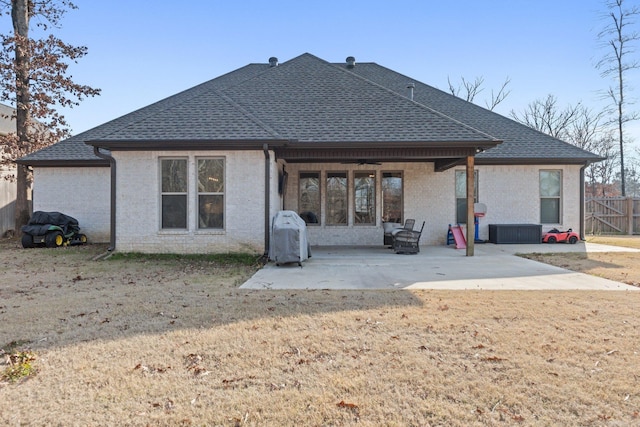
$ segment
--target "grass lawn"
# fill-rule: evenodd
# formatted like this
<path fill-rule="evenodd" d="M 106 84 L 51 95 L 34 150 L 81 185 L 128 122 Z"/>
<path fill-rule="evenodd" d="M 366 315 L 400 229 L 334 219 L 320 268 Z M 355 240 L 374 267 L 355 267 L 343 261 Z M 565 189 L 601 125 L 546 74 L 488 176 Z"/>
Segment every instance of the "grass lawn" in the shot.
<path fill-rule="evenodd" d="M 640 300 L 636 293 L 620 291 L 594 292 L 562 291 L 255 291 L 237 289 L 258 267 L 245 259 L 217 260 L 210 257 L 164 257 L 122 256 L 100 261 L 91 260 L 106 248 L 99 245 L 53 249 L 22 250 L 14 239 L 0 241 L 0 347 L 5 357 L 0 385 L 0 424 L 10 426 L 32 425 L 79 426 L 242 426 L 246 425 L 305 426 L 345 425 L 450 426 L 522 425 L 605 426 L 640 425 Z M 13 377 L 5 374 L 18 364 L 20 354 L 34 357 L 27 362 L 35 374 Z"/>
<path fill-rule="evenodd" d="M 571 270 L 585 273 L 636 286 L 640 286 L 640 252 L 591 252 L 587 253 L 571 252 L 557 253 L 543 254 L 539 253 L 522 255 L 525 257 Z M 640 249 L 640 236 L 586 236 L 586 242 L 636 249 Z"/>

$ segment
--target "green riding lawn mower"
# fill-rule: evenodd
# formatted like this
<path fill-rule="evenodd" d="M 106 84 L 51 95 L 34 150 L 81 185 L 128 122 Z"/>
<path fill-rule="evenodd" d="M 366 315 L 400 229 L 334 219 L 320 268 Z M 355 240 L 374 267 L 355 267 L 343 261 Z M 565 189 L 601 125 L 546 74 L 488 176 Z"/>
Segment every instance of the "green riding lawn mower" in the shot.
<path fill-rule="evenodd" d="M 59 212 L 51 212 L 35 211 L 27 225 L 22 227 L 22 247 L 27 248 L 40 247 L 45 246 L 49 248 L 64 246 L 85 244 L 88 241 L 86 235 L 81 233 L 78 221 L 74 218 Z"/>

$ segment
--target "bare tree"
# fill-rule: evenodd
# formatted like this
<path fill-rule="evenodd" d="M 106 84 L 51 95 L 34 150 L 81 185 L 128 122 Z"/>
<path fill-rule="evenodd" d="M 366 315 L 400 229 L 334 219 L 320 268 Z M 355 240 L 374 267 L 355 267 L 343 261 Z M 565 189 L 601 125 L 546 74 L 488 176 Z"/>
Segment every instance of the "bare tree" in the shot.
<path fill-rule="evenodd" d="M 0 34 L 0 99 L 9 101 L 15 105 L 16 133 L 1 138 L 2 156 L 0 160 L 1 164 L 11 164 L 18 158 L 49 145 L 68 135 L 69 131 L 65 118 L 57 111 L 55 107 L 74 107 L 85 97 L 98 95 L 100 90 L 74 83 L 70 76 L 66 75 L 70 60 L 75 62 L 87 53 L 87 47 L 68 45 L 49 32 L 50 28 L 59 28 L 61 20 L 67 10 L 77 8 L 70 0 L 0 0 L 0 14 L 11 16 L 13 34 Z M 18 165 L 15 176 L 17 187 L 15 229 L 19 230 L 29 219 L 28 194 L 31 178 L 26 166 Z M 35 17 L 42 37 L 37 39 L 29 37 L 31 19 Z"/>
<path fill-rule="evenodd" d="M 614 105 L 618 136 L 621 192 L 624 197 L 626 195 L 625 184 L 625 159 L 624 155 L 625 135 L 625 124 L 639 118 L 637 114 L 626 110 L 630 103 L 626 96 L 629 89 L 626 78 L 627 74 L 630 70 L 640 68 L 639 62 L 631 57 L 634 52 L 634 43 L 640 39 L 640 35 L 633 28 L 636 18 L 640 13 L 640 9 L 636 6 L 626 7 L 625 0 L 608 0 L 606 4 L 608 11 L 606 18 L 608 23 L 598 35 L 598 39 L 609 50 L 596 65 L 602 76 L 612 78 L 616 84 L 608 89 L 606 95 Z"/>
<path fill-rule="evenodd" d="M 607 192 L 611 190 L 611 185 L 614 179 L 618 165 L 618 157 L 613 130 L 606 123 L 606 111 L 596 112 L 588 108 L 581 106 L 577 110 L 573 120 L 569 126 L 564 137 L 566 141 L 585 150 L 604 158 L 602 161 L 590 164 L 585 170 L 585 175 L 588 193 L 592 196 L 608 196 Z"/>
<path fill-rule="evenodd" d="M 640 166 L 635 158 L 631 158 L 629 162 L 627 162 L 625 170 L 627 197 L 638 197 L 640 194 Z"/>
<path fill-rule="evenodd" d="M 484 90 L 482 86 L 484 82 L 484 77 L 480 76 L 475 78 L 473 82 L 467 80 L 463 77 L 461 77 L 461 83 L 456 87 L 451 81 L 449 77 L 447 77 L 449 88 L 450 93 L 455 96 L 463 99 L 469 102 L 473 102 L 475 98 L 478 94 Z"/>
<path fill-rule="evenodd" d="M 522 113 L 518 113 L 513 109 L 510 114 L 513 119 L 532 128 L 557 138 L 561 139 L 565 139 L 567 134 L 577 117 L 582 106 L 580 102 L 574 106 L 569 105 L 565 109 L 561 110 L 558 106 L 557 98 L 550 93 L 544 100 L 539 99 L 530 103 Z"/>
<path fill-rule="evenodd" d="M 450 93 L 455 96 L 463 99 L 469 102 L 474 102 L 477 95 L 483 91 L 484 77 L 480 76 L 471 81 L 467 80 L 463 77 L 461 77 L 461 83 L 456 86 L 452 82 L 448 76 L 447 78 Z M 510 94 L 510 90 L 506 90 L 510 82 L 510 78 L 508 76 L 498 91 L 491 90 L 491 101 L 485 101 L 486 108 L 492 111 Z"/>
<path fill-rule="evenodd" d="M 491 93 L 491 102 L 485 102 L 486 108 L 492 111 L 512 92 L 509 90 L 507 90 L 507 86 L 509 85 L 511 81 L 509 77 L 506 77 L 505 80 L 499 90 L 496 93 L 492 88 Z"/>
<path fill-rule="evenodd" d="M 606 160 L 590 164 L 585 171 L 585 179 L 589 185 L 587 189 L 592 196 L 599 195 L 605 196 L 615 178 L 618 162 L 618 154 L 613 131 L 606 122 L 606 111 L 597 112 L 584 106 L 580 102 L 575 105 L 569 105 L 562 110 L 558 105 L 557 98 L 550 94 L 545 99 L 532 102 L 521 114 L 512 110 L 511 115 L 516 121 L 600 156 Z"/>

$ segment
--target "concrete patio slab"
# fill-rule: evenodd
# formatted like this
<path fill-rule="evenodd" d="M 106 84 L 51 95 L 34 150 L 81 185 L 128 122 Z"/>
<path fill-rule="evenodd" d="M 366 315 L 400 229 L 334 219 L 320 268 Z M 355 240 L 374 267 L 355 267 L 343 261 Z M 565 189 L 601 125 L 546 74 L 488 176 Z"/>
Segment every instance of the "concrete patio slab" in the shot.
<path fill-rule="evenodd" d="M 623 251 L 640 252 L 640 250 L 593 244 L 581 242 L 574 245 L 563 244 L 511 245 L 477 244 L 475 248 L 475 256 L 467 258 L 465 250 L 457 250 L 450 246 L 434 246 L 421 248 L 421 253 L 413 255 L 399 255 L 384 247 L 312 247 L 312 257 L 300 267 L 296 264 L 277 266 L 270 262 L 242 285 L 242 289 L 435 289 L 530 290 L 617 290 L 640 291 L 640 288 L 601 278 L 571 271 L 515 256 L 516 253 L 553 252 L 600 252 Z"/>

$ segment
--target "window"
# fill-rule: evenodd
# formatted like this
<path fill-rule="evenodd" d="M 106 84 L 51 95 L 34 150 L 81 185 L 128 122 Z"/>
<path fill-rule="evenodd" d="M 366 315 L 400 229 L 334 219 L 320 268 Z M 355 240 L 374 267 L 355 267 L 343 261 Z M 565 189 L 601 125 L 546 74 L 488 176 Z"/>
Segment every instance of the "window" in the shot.
<path fill-rule="evenodd" d="M 164 229 L 187 229 L 187 159 L 161 159 L 161 227 Z"/>
<path fill-rule="evenodd" d="M 542 224 L 560 224 L 562 176 L 560 170 L 541 170 L 539 175 L 540 197 L 540 220 Z"/>
<path fill-rule="evenodd" d="M 355 204 L 354 223 L 357 224 L 375 224 L 375 172 L 361 172 L 359 171 L 354 173 L 354 200 Z"/>
<path fill-rule="evenodd" d="M 224 160 L 219 158 L 201 158 L 197 160 L 198 210 L 198 228 L 203 229 L 212 228 L 216 228 L 220 229 L 224 227 L 224 195 L 225 181 Z"/>
<path fill-rule="evenodd" d="M 301 172 L 299 176 L 299 210 L 300 216 L 304 219 L 307 224 L 318 224 L 320 217 L 320 208 L 321 204 L 320 193 L 320 172 Z"/>
<path fill-rule="evenodd" d="M 403 223 L 403 178 L 401 172 L 383 172 L 381 184 L 382 186 L 382 220 L 385 222 L 394 222 Z"/>
<path fill-rule="evenodd" d="M 347 172 L 328 172 L 326 180 L 326 225 L 347 225 L 347 213 L 348 209 L 347 200 Z"/>
<path fill-rule="evenodd" d="M 466 224 L 467 220 L 467 192 L 466 171 L 458 170 L 455 173 L 455 186 L 456 208 L 456 223 L 461 224 Z M 478 172 L 477 169 L 474 173 L 474 203 L 478 203 Z"/>

